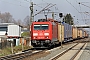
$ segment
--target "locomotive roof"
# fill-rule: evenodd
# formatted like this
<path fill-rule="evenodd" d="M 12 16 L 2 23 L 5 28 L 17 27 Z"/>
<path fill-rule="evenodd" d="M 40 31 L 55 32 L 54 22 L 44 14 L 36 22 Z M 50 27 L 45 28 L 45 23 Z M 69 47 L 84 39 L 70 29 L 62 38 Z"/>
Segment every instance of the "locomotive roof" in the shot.
<path fill-rule="evenodd" d="M 48 21 L 53 22 L 57 22 L 59 21 L 49 18 L 48 17 Z"/>
<path fill-rule="evenodd" d="M 43 23 L 47 22 L 51 23 L 53 25 L 57 25 L 58 23 L 58 21 L 50 18 L 46 19 L 48 20 L 44 19 L 38 19 L 38 21 L 34 21 L 39 24 L 39 22 L 45 22 Z"/>

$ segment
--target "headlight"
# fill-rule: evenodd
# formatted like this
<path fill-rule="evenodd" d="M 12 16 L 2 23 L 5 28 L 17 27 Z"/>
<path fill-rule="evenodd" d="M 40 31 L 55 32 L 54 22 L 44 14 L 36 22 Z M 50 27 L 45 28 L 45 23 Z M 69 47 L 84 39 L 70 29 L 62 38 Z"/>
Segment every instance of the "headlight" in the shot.
<path fill-rule="evenodd" d="M 50 34 L 48 33 L 44 33 L 45 36 L 48 36 Z"/>
<path fill-rule="evenodd" d="M 38 36 L 38 33 L 33 33 L 33 36 Z"/>
<path fill-rule="evenodd" d="M 36 38 L 35 36 L 34 39 Z"/>

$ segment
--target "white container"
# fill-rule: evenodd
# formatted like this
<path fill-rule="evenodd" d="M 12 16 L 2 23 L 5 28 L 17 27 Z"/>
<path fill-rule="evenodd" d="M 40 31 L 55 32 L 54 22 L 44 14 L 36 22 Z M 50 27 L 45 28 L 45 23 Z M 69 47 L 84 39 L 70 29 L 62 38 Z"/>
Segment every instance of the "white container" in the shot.
<path fill-rule="evenodd" d="M 13 37 L 21 37 L 21 27 L 18 25 L 8 25 L 8 36 Z"/>

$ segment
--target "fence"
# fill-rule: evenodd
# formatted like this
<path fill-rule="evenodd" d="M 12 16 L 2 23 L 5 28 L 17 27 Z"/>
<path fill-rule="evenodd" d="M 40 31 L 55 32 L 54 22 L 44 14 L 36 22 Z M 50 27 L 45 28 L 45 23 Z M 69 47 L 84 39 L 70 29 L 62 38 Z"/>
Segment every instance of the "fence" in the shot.
<path fill-rule="evenodd" d="M 0 49 L 7 48 L 5 47 L 10 47 L 11 46 L 11 42 L 6 39 L 8 38 L 0 38 Z"/>
<path fill-rule="evenodd" d="M 2 38 L 0 36 L 0 49 L 6 48 L 7 47 L 11 47 L 11 43 L 14 45 L 12 46 L 16 46 L 16 44 L 21 45 L 22 45 L 22 40 L 23 42 L 23 45 L 31 46 L 30 41 L 31 41 L 30 38 L 25 38 L 20 38 L 20 40 L 16 42 L 16 41 L 15 37 L 14 39 Z M 25 40 L 23 41 L 22 39 L 23 39 Z"/>

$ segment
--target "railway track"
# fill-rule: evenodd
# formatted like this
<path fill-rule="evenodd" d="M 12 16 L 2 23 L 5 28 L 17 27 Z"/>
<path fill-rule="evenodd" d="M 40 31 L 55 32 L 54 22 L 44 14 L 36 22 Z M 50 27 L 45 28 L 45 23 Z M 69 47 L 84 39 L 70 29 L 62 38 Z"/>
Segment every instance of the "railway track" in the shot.
<path fill-rule="evenodd" d="M 64 51 L 49 59 L 50 60 L 74 60 L 75 58 L 83 48 L 86 44 L 87 43 L 76 43 L 76 44 Z"/>
<path fill-rule="evenodd" d="M 31 59 L 32 60 L 34 56 L 34 59 L 40 58 L 41 56 L 44 56 L 44 55 L 46 56 L 47 54 L 50 54 L 50 52 L 49 53 L 48 52 L 47 53 L 45 51 L 48 51 L 48 50 L 37 50 L 37 51 L 29 50 L 29 51 L 26 51 L 18 54 L 12 54 L 12 55 L 4 56 L 4 57 L 0 57 L 0 60 L 28 60 L 28 59 Z M 67 56 L 69 55 L 71 55 L 72 57 L 71 56 L 69 60 L 71 59 L 72 60 L 78 55 L 79 52 L 80 52 L 80 50 L 83 48 L 86 43 L 84 42 L 84 40 L 86 41 L 85 39 L 84 40 L 82 39 L 81 41 L 70 42 L 63 45 L 72 44 L 75 43 L 76 44 L 69 48 L 68 49 L 53 57 L 54 57 L 49 59 L 49 60 L 68 60 L 68 59 L 62 59 L 60 57 L 64 56 L 64 58 L 67 52 L 69 52 Z M 78 50 L 75 53 L 72 53 L 68 51 L 75 51 L 75 50 Z M 79 48 L 75 48 L 77 46 L 80 45 L 80 47 Z M 87 42 L 89 39 L 87 39 Z M 72 54 L 74 54 L 73 56 Z M 83 42 L 82 41 L 83 41 Z M 78 43 L 77 43 L 78 42 Z M 82 43 L 81 42 L 82 42 Z M 70 54 L 71 53 L 71 54 Z M 40 55 L 40 56 L 39 56 Z M 36 58 L 35 58 L 36 57 Z"/>
<path fill-rule="evenodd" d="M 9 55 L 7 56 L 0 57 L 0 60 L 21 60 L 29 56 L 40 53 L 41 52 L 43 51 L 41 50 L 37 50 L 39 51 L 26 51 L 21 53 Z"/>

